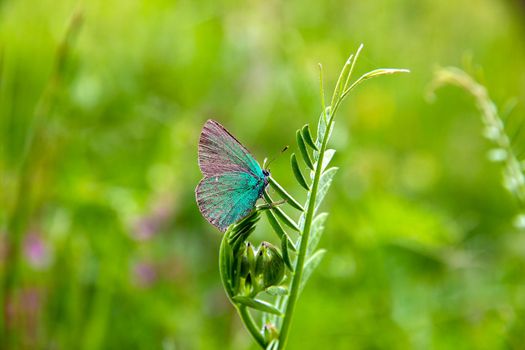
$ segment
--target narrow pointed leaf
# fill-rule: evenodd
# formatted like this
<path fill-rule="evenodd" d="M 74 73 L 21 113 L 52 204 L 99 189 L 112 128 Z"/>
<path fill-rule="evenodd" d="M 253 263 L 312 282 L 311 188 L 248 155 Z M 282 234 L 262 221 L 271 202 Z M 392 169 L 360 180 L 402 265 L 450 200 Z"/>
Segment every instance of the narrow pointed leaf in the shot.
<path fill-rule="evenodd" d="M 319 119 L 317 133 L 317 135 L 316 144 L 320 149 L 322 141 L 326 133 L 327 132 L 329 132 L 328 138 L 330 138 L 331 133 L 333 129 L 335 122 L 332 122 L 330 129 L 330 130 L 327 131 L 327 128 L 328 122 L 332 116 L 331 117 L 330 111 L 330 107 L 327 107 L 326 112 L 326 116 L 325 118 L 324 113 L 322 113 Z"/>
<path fill-rule="evenodd" d="M 266 350 L 277 350 L 278 348 L 279 343 L 278 339 L 275 339 L 271 341 L 266 348 Z"/>
<path fill-rule="evenodd" d="M 314 169 L 311 157 L 310 156 L 306 147 L 302 134 L 300 130 L 297 130 L 296 137 L 297 144 L 303 159 L 305 163 L 309 168 L 313 170 Z"/>
<path fill-rule="evenodd" d="M 310 237 L 308 244 L 307 252 L 307 256 L 310 256 L 315 250 L 322 236 L 324 229 L 326 220 L 328 216 L 328 213 L 321 213 L 315 217 L 312 223 Z"/>
<path fill-rule="evenodd" d="M 233 252 L 235 254 L 240 246 L 240 244 L 244 242 L 254 230 L 256 224 L 260 218 L 259 211 L 256 210 L 237 223 L 231 225 L 228 229 L 225 234 L 227 237 Z"/>
<path fill-rule="evenodd" d="M 315 204 L 315 209 L 316 211 L 323 200 L 326 195 L 334 177 L 338 169 L 337 167 L 332 167 L 325 171 L 321 176 L 319 183 L 318 191 Z"/>
<path fill-rule="evenodd" d="M 231 247 L 229 243 L 227 234 L 224 234 L 223 238 L 221 242 L 219 256 L 219 267 L 221 279 L 224 287 L 230 299 L 234 294 L 232 276 L 232 271 L 233 253 Z"/>
<path fill-rule="evenodd" d="M 321 171 L 324 172 L 326 168 L 329 164 L 335 154 L 336 151 L 332 149 L 327 149 L 325 152 L 323 159 L 323 162 Z"/>
<path fill-rule="evenodd" d="M 288 290 L 286 287 L 278 286 L 272 286 L 268 288 L 267 287 L 266 291 L 268 294 L 276 296 L 279 295 L 281 296 L 286 295 L 288 294 Z"/>
<path fill-rule="evenodd" d="M 306 262 L 304 267 L 303 274 L 299 290 L 301 292 L 314 270 L 317 268 L 320 263 L 326 252 L 327 251 L 323 249 L 319 249 L 321 250 L 316 251 Z"/>
<path fill-rule="evenodd" d="M 274 178 L 270 176 L 268 179 L 270 184 L 275 191 L 293 207 L 301 211 L 304 211 L 304 209 L 299 202 L 292 197 L 280 184 L 276 182 Z"/>
<path fill-rule="evenodd" d="M 308 145 L 317 151 L 319 150 L 317 146 L 313 140 L 312 137 L 310 130 L 310 128 L 308 124 L 305 124 L 301 130 L 301 131 L 303 138 L 307 145 Z"/>
<path fill-rule="evenodd" d="M 300 216 L 298 222 L 298 227 L 299 227 L 301 231 L 301 233 L 304 228 L 304 225 L 306 217 L 306 212 L 303 212 Z M 305 207 L 308 207 L 310 199 L 310 197 L 311 193 L 309 191 L 305 205 Z M 299 244 L 296 245 L 299 246 Z"/>
<path fill-rule="evenodd" d="M 300 232 L 300 230 L 296 223 L 281 209 L 277 207 L 276 207 L 272 209 L 279 219 L 285 224 L 292 229 L 298 232 Z"/>
<path fill-rule="evenodd" d="M 285 241 L 287 240 L 293 245 L 291 238 L 288 235 L 277 220 L 274 214 L 271 210 L 266 210 L 266 215 L 270 224 L 280 239 Z M 295 251 L 295 246 L 294 249 Z"/>
<path fill-rule="evenodd" d="M 283 223 L 295 231 L 300 232 L 300 230 L 296 223 L 281 209 L 275 206 L 271 208 L 272 211 L 279 219 Z M 264 195 L 265 200 L 269 203 L 273 203 L 272 199 L 266 191 L 263 195 Z"/>
<path fill-rule="evenodd" d="M 291 156 L 291 164 L 293 172 L 296 178 L 296 179 L 301 186 L 308 191 L 310 190 L 310 186 L 307 183 L 301 171 L 297 161 L 295 153 L 294 152 Z"/>
<path fill-rule="evenodd" d="M 363 82 L 370 79 L 378 76 L 385 75 L 400 73 L 407 73 L 411 72 L 407 69 L 381 68 L 383 69 L 376 69 L 372 71 L 368 72 L 364 74 L 359 78 L 349 87 L 344 91 L 342 92 L 341 99 L 342 99 L 354 88 Z"/>
<path fill-rule="evenodd" d="M 289 246 L 287 241 L 282 239 L 281 244 L 282 256 L 285 263 L 285 264 L 292 273 L 294 271 L 292 262 L 291 261 L 289 254 L 288 247 Z"/>
<path fill-rule="evenodd" d="M 281 311 L 268 302 L 244 296 L 235 296 L 231 299 L 236 303 L 261 311 L 277 315 L 282 315 Z"/>

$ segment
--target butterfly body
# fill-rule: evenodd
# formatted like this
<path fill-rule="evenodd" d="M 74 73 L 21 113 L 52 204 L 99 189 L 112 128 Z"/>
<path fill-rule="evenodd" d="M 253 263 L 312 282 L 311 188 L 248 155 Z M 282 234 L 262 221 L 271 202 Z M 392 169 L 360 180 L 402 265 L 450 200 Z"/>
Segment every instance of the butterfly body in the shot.
<path fill-rule="evenodd" d="M 228 226 L 242 219 L 253 210 L 258 199 L 261 198 L 268 184 L 269 172 L 261 167 L 245 147 L 219 123 L 209 119 L 204 125 L 199 142 L 199 166 L 204 176 L 195 190 L 197 203 L 200 211 L 207 220 L 222 231 L 226 230 Z"/>

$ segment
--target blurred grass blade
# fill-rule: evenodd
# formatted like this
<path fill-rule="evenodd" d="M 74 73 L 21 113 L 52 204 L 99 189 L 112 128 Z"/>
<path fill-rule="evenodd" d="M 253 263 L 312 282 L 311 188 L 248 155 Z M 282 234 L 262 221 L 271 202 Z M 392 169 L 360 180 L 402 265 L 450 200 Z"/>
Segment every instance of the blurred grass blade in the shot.
<path fill-rule="evenodd" d="M 260 300 L 244 296 L 234 296 L 232 299 L 235 303 L 254 309 L 272 314 L 277 315 L 282 315 L 281 311 L 271 304 L 265 301 Z"/>
<path fill-rule="evenodd" d="M 306 165 L 312 170 L 314 170 L 313 163 L 309 153 L 306 147 L 305 142 L 302 135 L 301 130 L 297 130 L 296 134 L 296 138 L 297 144 L 303 159 Z"/>
<path fill-rule="evenodd" d="M 269 182 L 272 187 L 281 197 L 287 201 L 287 203 L 296 209 L 301 210 L 299 211 L 304 211 L 304 209 L 299 202 L 288 193 L 273 177 L 269 176 L 268 178 Z"/>
<path fill-rule="evenodd" d="M 319 151 L 318 146 L 317 146 L 312 138 L 310 129 L 309 124 L 305 124 L 301 130 L 301 133 L 305 142 L 316 151 Z"/>
<path fill-rule="evenodd" d="M 290 158 L 291 162 L 292 169 L 295 177 L 298 182 L 305 190 L 309 191 L 310 187 L 307 183 L 301 171 L 298 163 L 296 157 L 295 153 L 293 153 Z"/>

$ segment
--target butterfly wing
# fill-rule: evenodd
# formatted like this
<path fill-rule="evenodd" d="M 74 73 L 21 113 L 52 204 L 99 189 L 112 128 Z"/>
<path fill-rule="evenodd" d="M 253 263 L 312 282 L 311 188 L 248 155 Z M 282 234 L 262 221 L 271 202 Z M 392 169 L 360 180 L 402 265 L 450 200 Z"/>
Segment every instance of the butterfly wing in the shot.
<path fill-rule="evenodd" d="M 251 174 L 254 178 L 259 179 L 264 177 L 261 167 L 245 147 L 219 123 L 213 120 L 209 120 L 205 123 L 201 133 L 199 143 L 199 152 L 198 159 L 200 168 L 205 177 L 214 176 L 229 172 L 245 172 Z"/>
<path fill-rule="evenodd" d="M 213 225 L 220 229 L 221 231 L 225 231 L 229 225 L 238 221 L 252 211 L 265 186 L 263 179 L 257 179 L 249 173 L 242 171 L 234 171 L 232 172 L 226 172 L 219 175 L 203 178 L 198 185 L 196 189 L 196 198 L 199 209 L 204 217 Z"/>

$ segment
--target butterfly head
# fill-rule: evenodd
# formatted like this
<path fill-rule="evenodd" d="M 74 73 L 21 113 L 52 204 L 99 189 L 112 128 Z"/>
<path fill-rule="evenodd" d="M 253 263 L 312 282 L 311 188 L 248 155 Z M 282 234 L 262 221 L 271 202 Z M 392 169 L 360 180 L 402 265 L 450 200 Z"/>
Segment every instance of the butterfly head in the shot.
<path fill-rule="evenodd" d="M 263 175 L 266 177 L 270 176 L 269 165 L 275 160 L 283 153 L 289 148 L 289 146 L 285 146 L 281 151 L 280 154 L 279 154 L 270 160 L 267 158 L 264 159 L 262 169 L 263 167 Z"/>

